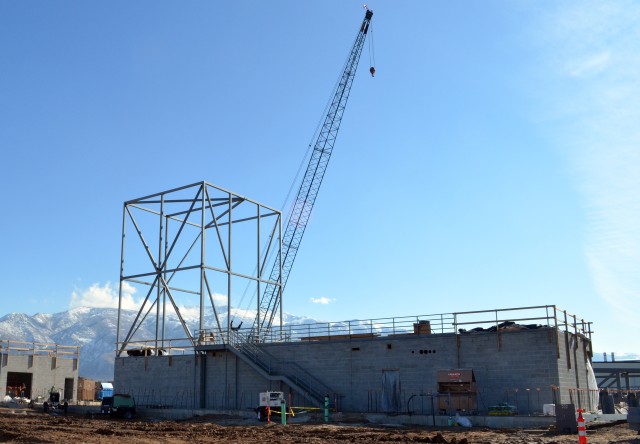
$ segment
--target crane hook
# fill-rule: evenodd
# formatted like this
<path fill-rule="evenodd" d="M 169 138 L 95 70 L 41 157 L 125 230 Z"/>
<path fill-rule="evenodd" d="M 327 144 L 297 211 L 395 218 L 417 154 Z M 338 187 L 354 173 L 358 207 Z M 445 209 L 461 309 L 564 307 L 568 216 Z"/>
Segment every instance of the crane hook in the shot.
<path fill-rule="evenodd" d="M 375 75 L 375 71 L 376 71 L 374 67 L 372 66 L 369 71 L 370 71 L 372 77 L 376 76 Z"/>

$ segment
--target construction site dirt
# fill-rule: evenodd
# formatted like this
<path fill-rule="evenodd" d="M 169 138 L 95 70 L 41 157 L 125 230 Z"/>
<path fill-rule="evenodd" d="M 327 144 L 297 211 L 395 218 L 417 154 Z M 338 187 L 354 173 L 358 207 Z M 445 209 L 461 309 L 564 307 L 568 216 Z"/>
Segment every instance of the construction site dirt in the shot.
<path fill-rule="evenodd" d="M 0 442 L 31 443 L 65 442 L 92 443 L 117 443 L 126 442 L 131 444 L 156 443 L 276 443 L 391 443 L 463 443 L 566 444 L 579 442 L 577 435 L 561 435 L 548 430 L 496 430 L 473 428 L 451 427 L 443 429 L 375 425 L 359 423 L 327 423 L 310 421 L 284 425 L 277 423 L 262 423 L 255 419 L 239 418 L 228 416 L 203 416 L 183 421 L 154 420 L 149 418 L 128 420 L 112 419 L 107 417 L 80 415 L 55 415 L 29 410 L 0 409 Z M 588 442 L 593 444 L 616 443 L 640 443 L 640 436 L 626 424 L 615 423 L 588 430 Z"/>

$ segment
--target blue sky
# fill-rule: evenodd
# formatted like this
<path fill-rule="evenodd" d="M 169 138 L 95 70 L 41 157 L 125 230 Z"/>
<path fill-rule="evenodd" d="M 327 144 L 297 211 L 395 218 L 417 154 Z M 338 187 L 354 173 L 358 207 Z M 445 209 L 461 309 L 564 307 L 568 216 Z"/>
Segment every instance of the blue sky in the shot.
<path fill-rule="evenodd" d="M 564 1 L 520 2 L 499 0 L 483 2 L 371 1 L 377 77 L 368 75 L 369 55 L 365 49 L 329 169 L 285 293 L 285 311 L 326 320 L 359 319 L 552 304 L 593 322 L 595 350 L 637 353 L 636 333 L 640 311 L 640 136 L 639 131 L 640 5 L 634 2 Z M 323 2 L 65 2 L 5 1 L 0 3 L 0 124 L 2 228 L 4 235 L 0 260 L 3 312 L 59 312 L 80 304 L 109 305 L 117 293 L 123 201 L 202 180 L 280 208 L 364 15 L 360 1 L 331 0 Z"/>

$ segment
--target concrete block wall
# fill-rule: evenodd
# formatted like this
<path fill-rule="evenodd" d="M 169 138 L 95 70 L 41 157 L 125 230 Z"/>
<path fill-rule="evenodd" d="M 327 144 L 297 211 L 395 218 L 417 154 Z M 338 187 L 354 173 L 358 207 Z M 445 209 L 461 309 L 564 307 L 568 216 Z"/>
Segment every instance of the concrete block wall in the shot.
<path fill-rule="evenodd" d="M 161 356 L 140 357 L 128 356 L 115 358 L 114 373 L 114 393 L 133 394 L 138 404 L 144 406 L 193 408 L 200 387 L 197 370 L 199 364 L 195 355 L 186 355 L 168 356 Z"/>
<path fill-rule="evenodd" d="M 493 333 L 469 334 L 460 336 L 460 368 L 473 368 L 478 386 L 478 408 L 485 411 L 491 406 L 504 402 L 514 405 L 524 414 L 542 410 L 542 404 L 553 402 L 551 384 L 557 384 L 558 376 L 558 363 L 554 328 Z"/>
<path fill-rule="evenodd" d="M 559 336 L 560 356 L 558 363 L 558 397 L 561 403 L 571 403 L 584 406 L 588 399 L 588 390 L 594 390 L 598 387 L 590 387 L 588 380 L 587 360 L 589 359 L 590 347 L 589 341 L 581 335 L 568 334 L 567 339 L 565 339 L 565 335 L 562 331 Z"/>
<path fill-rule="evenodd" d="M 0 359 L 0 396 L 5 396 L 8 382 L 8 372 L 31 374 L 31 386 L 27 388 L 26 396 L 33 398 L 40 396 L 48 398 L 51 387 L 62 391 L 62 398 L 70 400 L 77 400 L 78 374 L 78 359 L 69 359 L 45 355 L 15 354 L 9 354 L 3 353 Z M 73 379 L 73 385 L 71 393 L 65 393 L 65 382 L 69 379 Z"/>
<path fill-rule="evenodd" d="M 541 410 L 543 404 L 554 402 L 552 386 L 561 387 L 556 393 L 558 403 L 571 403 L 571 389 L 587 387 L 586 360 L 584 338 L 571 334 L 568 355 L 563 331 L 557 339 L 555 328 L 494 333 L 412 335 L 389 337 L 362 338 L 347 340 L 299 342 L 264 344 L 264 348 L 283 367 L 292 362 L 314 376 L 330 389 L 332 401 L 337 400 L 340 411 L 363 412 L 381 411 L 382 376 L 385 371 L 399 371 L 403 409 L 411 396 L 437 392 L 437 370 L 465 368 L 474 370 L 478 388 L 478 410 L 485 413 L 489 406 L 502 402 L 516 404 L 522 414 Z M 195 356 L 174 356 L 172 365 L 166 364 L 170 357 L 124 357 L 116 359 L 115 374 L 116 390 L 132 393 L 137 397 L 164 392 L 166 400 L 172 397 L 168 394 L 181 390 L 190 394 L 191 408 L 241 409 L 249 408 L 257 402 L 258 393 L 267 389 L 291 392 L 283 384 L 265 379 L 230 351 L 209 351 L 206 355 L 204 382 L 200 373 L 203 367 L 196 363 Z M 293 405 L 305 405 L 309 400 L 293 392 Z"/>
<path fill-rule="evenodd" d="M 319 341 L 266 345 L 265 349 L 270 353 L 284 360 L 294 360 L 301 367 L 315 376 L 333 391 L 332 398 L 337 394 L 341 409 L 345 411 L 361 411 L 374 410 L 380 407 L 380 397 L 383 371 L 399 370 L 402 389 L 418 393 L 436 389 L 434 369 L 455 367 L 456 351 L 454 345 L 455 337 L 452 333 L 442 335 L 424 335 L 418 336 L 369 338 L 334 341 Z"/>
<path fill-rule="evenodd" d="M 279 381 L 270 381 L 260 375 L 248 365 L 233 353 L 228 351 L 207 352 L 206 374 L 204 394 L 206 402 L 202 408 L 214 408 L 219 410 L 230 409 L 247 409 L 256 407 L 259 393 L 267 390 L 276 391 L 282 391 L 284 387 Z"/>

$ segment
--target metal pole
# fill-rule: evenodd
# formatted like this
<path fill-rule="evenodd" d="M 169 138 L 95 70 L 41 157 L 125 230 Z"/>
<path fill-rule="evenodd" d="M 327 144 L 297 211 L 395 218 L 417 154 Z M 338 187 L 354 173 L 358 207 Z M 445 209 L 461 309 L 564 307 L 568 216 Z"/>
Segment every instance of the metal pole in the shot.
<path fill-rule="evenodd" d="M 165 266 L 162 256 L 163 232 L 164 198 L 164 194 L 162 194 L 160 204 L 159 227 L 158 240 L 159 238 L 158 249 L 158 264 L 160 268 L 157 271 L 158 275 Z M 160 280 L 161 279 L 157 278 L 158 284 L 156 290 L 156 311 L 155 340 L 155 346 L 156 356 L 158 353 L 158 341 L 160 330 L 160 305 L 161 289 Z"/>
<path fill-rule="evenodd" d="M 282 330 L 283 318 L 283 278 L 282 274 L 283 272 L 282 253 L 279 256 L 280 259 L 279 264 L 279 280 L 278 285 L 279 283 L 280 313 L 280 325 Z M 279 250 L 282 251 L 282 229 L 281 216 L 278 216 L 279 234 Z"/>
<path fill-rule="evenodd" d="M 328 422 L 329 420 L 329 396 L 327 395 L 325 395 L 324 402 L 324 422 Z"/>
<path fill-rule="evenodd" d="M 166 305 L 167 291 L 163 286 L 162 297 L 162 346 L 164 347 L 165 338 L 166 316 Z M 163 270 L 163 274 L 164 282 L 167 282 L 166 278 L 167 274 L 166 269 L 167 254 L 168 246 L 168 230 L 169 220 L 167 217 L 165 225 L 165 237 L 163 257 L 163 264 L 164 262 Z"/>
<path fill-rule="evenodd" d="M 560 359 L 559 336 L 558 322 L 557 313 L 557 308 L 554 304 L 553 309 L 553 311 L 555 327 L 556 350 L 557 354 L 557 359 Z"/>
<path fill-rule="evenodd" d="M 202 181 L 201 200 L 201 252 L 200 275 L 200 295 L 199 326 L 200 335 L 204 328 L 204 309 L 205 305 L 204 301 L 205 293 L 205 272 L 206 250 L 206 242 L 205 213 L 206 191 L 206 183 Z"/>
<path fill-rule="evenodd" d="M 116 342 L 117 356 L 121 355 L 120 354 L 120 331 L 121 319 L 122 297 L 122 287 L 124 272 L 124 262 L 126 221 L 126 203 L 123 208 L 121 248 L 120 280 L 119 289 L 118 307 L 117 324 Z"/>
<path fill-rule="evenodd" d="M 260 324 L 260 308 L 261 286 L 262 273 L 261 264 L 261 228 L 260 205 L 257 205 L 257 269 L 257 324 L 259 329 Z M 259 336 L 259 330 L 258 331 L 258 338 Z"/>
<path fill-rule="evenodd" d="M 281 402 L 280 411 L 281 409 L 281 423 L 282 425 L 286 425 L 287 421 L 286 416 L 286 401 L 283 399 Z"/>
<path fill-rule="evenodd" d="M 231 316 L 231 288 L 232 284 L 231 280 L 232 260 L 232 215 L 233 201 L 231 193 L 228 193 L 229 199 L 228 198 L 229 205 L 228 216 L 229 220 L 228 229 L 228 255 L 227 292 L 227 338 L 230 338 L 231 332 L 230 328 Z"/>
<path fill-rule="evenodd" d="M 434 401 L 434 397 L 433 393 L 430 393 L 431 402 L 431 406 L 432 422 L 433 427 L 435 427 L 435 418 Z"/>

